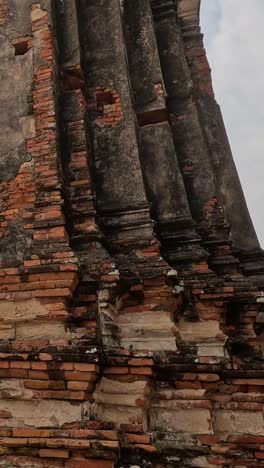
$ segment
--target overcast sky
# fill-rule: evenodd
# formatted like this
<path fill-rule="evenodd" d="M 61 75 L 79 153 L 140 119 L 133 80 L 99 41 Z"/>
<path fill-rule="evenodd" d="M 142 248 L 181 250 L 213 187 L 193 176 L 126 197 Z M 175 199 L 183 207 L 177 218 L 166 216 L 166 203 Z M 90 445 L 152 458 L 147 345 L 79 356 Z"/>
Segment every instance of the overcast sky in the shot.
<path fill-rule="evenodd" d="M 263 213 L 264 187 L 263 179 L 264 171 L 264 55 L 263 51 L 264 39 L 263 21 L 264 17 L 264 0 L 202 0 L 201 19 L 209 61 L 212 69 L 214 87 L 217 99 L 221 106 L 233 153 L 249 208 L 252 217 L 261 243 L 264 248 L 264 217 Z"/>

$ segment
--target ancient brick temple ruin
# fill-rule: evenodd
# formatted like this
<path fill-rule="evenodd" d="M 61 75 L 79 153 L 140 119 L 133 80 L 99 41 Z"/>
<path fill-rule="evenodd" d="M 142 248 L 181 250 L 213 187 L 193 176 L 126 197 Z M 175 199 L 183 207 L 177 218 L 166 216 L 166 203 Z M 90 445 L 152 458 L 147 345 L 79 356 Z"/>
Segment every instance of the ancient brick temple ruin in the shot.
<path fill-rule="evenodd" d="M 55 468 L 188 468 L 251 468 L 264 467 L 264 429 L 263 414 L 264 392 L 264 258 L 246 204 L 228 142 L 220 109 L 215 99 L 199 21 L 200 0 L 0 0 L 0 108 L 0 207 L 0 467 Z"/>

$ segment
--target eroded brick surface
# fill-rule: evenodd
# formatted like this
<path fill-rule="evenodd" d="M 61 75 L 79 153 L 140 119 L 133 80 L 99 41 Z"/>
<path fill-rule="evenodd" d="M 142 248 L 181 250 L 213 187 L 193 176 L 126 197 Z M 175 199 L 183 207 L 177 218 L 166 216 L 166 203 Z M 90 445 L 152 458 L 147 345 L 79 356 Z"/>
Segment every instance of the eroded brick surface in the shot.
<path fill-rule="evenodd" d="M 6 0 L 1 0 L 0 3 L 0 27 L 4 25 L 6 21 L 8 11 L 7 7 L 7 3 Z"/>
<path fill-rule="evenodd" d="M 98 115 L 96 119 L 96 123 L 102 125 L 111 126 L 115 126 L 118 122 L 122 121 L 124 117 L 123 115 L 121 99 L 117 91 L 110 88 L 103 89 L 99 87 L 97 87 L 94 93 L 94 102 L 95 100 L 94 112 Z"/>

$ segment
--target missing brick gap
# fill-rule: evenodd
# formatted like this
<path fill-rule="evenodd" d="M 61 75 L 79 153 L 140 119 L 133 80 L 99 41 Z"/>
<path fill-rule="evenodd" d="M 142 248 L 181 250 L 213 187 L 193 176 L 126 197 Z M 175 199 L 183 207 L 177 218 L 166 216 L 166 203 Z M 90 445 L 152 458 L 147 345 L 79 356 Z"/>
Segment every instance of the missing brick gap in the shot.
<path fill-rule="evenodd" d="M 227 304 L 226 317 L 226 325 L 229 326 L 238 326 L 240 322 L 242 310 L 243 310 L 241 304 L 239 303 L 234 303 L 230 302 L 232 303 Z"/>
<path fill-rule="evenodd" d="M 112 92 L 110 91 L 104 91 L 96 93 L 96 98 L 97 106 L 99 107 L 103 107 L 106 105 L 111 105 L 115 104 L 115 100 Z"/>
<path fill-rule="evenodd" d="M 62 68 L 59 73 L 61 84 L 62 90 L 63 92 L 75 90 L 84 90 L 84 80 L 82 71 L 80 67 L 70 67 L 68 68 Z"/>
<path fill-rule="evenodd" d="M 31 37 L 23 37 L 25 38 L 20 38 L 16 40 L 12 43 L 15 50 L 15 56 L 20 56 L 24 55 L 28 52 L 31 47 Z"/>

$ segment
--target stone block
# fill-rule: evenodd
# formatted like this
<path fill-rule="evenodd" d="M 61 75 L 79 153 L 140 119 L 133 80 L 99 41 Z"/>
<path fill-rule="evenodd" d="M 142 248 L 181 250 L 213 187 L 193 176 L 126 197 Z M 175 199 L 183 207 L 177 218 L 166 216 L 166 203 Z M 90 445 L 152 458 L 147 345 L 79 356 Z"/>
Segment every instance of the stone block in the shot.
<path fill-rule="evenodd" d="M 146 422 L 146 415 L 144 411 L 141 407 L 129 406 L 122 406 L 122 400 L 120 400 L 120 405 L 100 405 L 96 404 L 94 408 L 94 413 L 97 419 L 104 421 L 113 423 L 114 422 L 117 428 L 122 424 L 141 424 L 143 423 L 145 427 L 147 427 Z"/>
<path fill-rule="evenodd" d="M 19 122 L 20 122 L 22 133 L 25 139 L 33 138 L 36 136 L 35 119 L 31 116 L 26 116 L 28 117 L 24 117 L 20 118 Z"/>
<path fill-rule="evenodd" d="M 1 322 L 0 323 L 0 339 L 4 339 L 5 340 L 10 339 L 14 339 L 15 337 L 15 328 L 12 324 L 8 324 Z"/>
<path fill-rule="evenodd" d="M 63 323 L 54 321 L 34 321 L 20 322 L 16 324 L 16 339 L 27 339 L 31 340 L 40 339 L 65 338 L 66 334 L 66 331 Z"/>
<path fill-rule="evenodd" d="M 220 328 L 218 321 L 214 320 L 192 322 L 186 321 L 183 317 L 179 322 L 178 326 L 181 338 L 185 341 L 192 342 L 197 342 L 205 340 L 206 341 L 211 340 L 215 340 L 216 337 L 223 334 Z"/>
<path fill-rule="evenodd" d="M 23 383 L 21 380 L 11 379 L 1 379 L 0 382 L 0 398 L 3 399 L 7 398 L 8 399 L 15 399 L 13 398 L 20 399 L 31 399 L 33 396 L 33 391 L 26 388 L 25 389 Z"/>
<path fill-rule="evenodd" d="M 141 424 L 144 417 L 144 409 L 137 403 L 143 401 L 145 396 L 149 393 L 149 390 L 146 381 L 137 381 L 129 383 L 116 381 L 103 377 L 97 386 L 96 390 L 94 393 L 94 398 L 96 402 L 95 411 L 100 420 L 115 421 L 117 425 L 124 424 Z"/>
<path fill-rule="evenodd" d="M 95 396 L 95 400 L 100 394 L 114 394 L 133 395 L 142 396 L 148 393 L 147 387 L 147 383 L 143 380 L 141 381 L 137 381 L 129 383 L 125 382 L 121 382 L 103 377 L 97 386 L 94 396 Z M 122 400 L 122 404 L 124 404 L 123 402 Z"/>
<path fill-rule="evenodd" d="M 239 434 L 264 435 L 264 421 L 262 412 L 244 411 L 237 411 L 219 410 L 214 412 L 213 425 L 215 433 L 222 433 Z"/>
<path fill-rule="evenodd" d="M 33 400 L 28 401 L 10 400 L 0 400 L 0 411 L 6 411 L 11 413 L 11 417 L 7 420 L 0 421 L 2 425 L 14 427 L 60 427 L 64 424 L 79 421 L 81 420 L 82 410 L 82 404 L 75 405 L 65 401 L 51 400 L 39 401 Z"/>
<path fill-rule="evenodd" d="M 35 5 L 33 9 L 32 8 L 31 16 L 32 22 L 38 21 L 39 20 L 43 18 L 47 15 L 47 13 L 46 11 L 41 9 L 40 5 Z"/>
<path fill-rule="evenodd" d="M 197 457 L 192 460 L 192 464 L 194 467 L 201 468 L 211 468 L 215 467 L 215 464 L 212 464 L 208 462 L 205 456 L 201 456 Z"/>
<path fill-rule="evenodd" d="M 211 415 L 209 409 L 179 409 L 175 410 L 168 408 L 167 409 L 161 408 L 155 408 L 153 407 L 150 412 L 150 421 L 151 429 L 155 430 L 168 431 L 183 432 L 197 434 L 203 434 L 212 432 L 211 421 Z"/>
<path fill-rule="evenodd" d="M 225 357 L 225 355 L 224 344 L 222 345 L 218 345 L 220 346 L 214 345 L 210 346 L 206 345 L 198 346 L 198 356 L 213 357 Z"/>
<path fill-rule="evenodd" d="M 31 299 L 29 300 L 25 300 L 13 302 L 14 301 L 0 301 L 0 321 L 11 323 L 16 322 L 28 320 L 32 320 L 38 317 L 43 317 L 48 316 L 49 312 L 40 302 L 35 299 Z"/>

